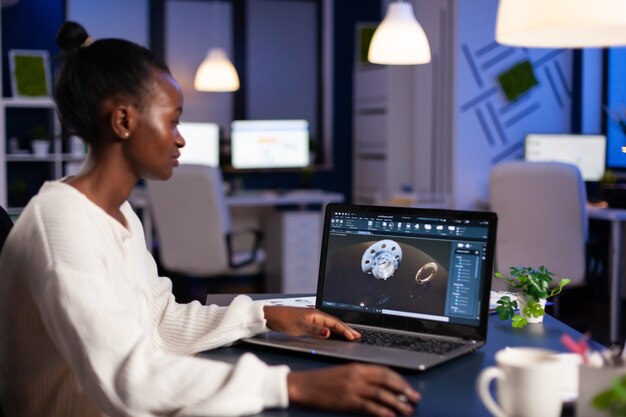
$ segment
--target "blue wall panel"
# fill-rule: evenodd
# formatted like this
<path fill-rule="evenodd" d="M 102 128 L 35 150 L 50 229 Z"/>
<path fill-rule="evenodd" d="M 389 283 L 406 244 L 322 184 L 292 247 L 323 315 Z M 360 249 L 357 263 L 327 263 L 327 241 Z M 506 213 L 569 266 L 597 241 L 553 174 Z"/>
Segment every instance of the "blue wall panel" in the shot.
<path fill-rule="evenodd" d="M 11 95 L 7 52 L 11 49 L 44 49 L 49 51 L 52 59 L 58 52 L 55 42 L 55 36 L 64 18 L 64 1 L 58 0 L 21 0 L 14 6 L 2 8 L 2 47 L 3 95 L 6 97 Z"/>

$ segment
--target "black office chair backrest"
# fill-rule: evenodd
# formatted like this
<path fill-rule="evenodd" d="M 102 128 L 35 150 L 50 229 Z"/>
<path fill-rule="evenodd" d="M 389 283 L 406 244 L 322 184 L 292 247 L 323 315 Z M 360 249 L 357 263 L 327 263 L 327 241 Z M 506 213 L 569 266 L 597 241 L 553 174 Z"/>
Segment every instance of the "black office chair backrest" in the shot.
<path fill-rule="evenodd" d="M 13 226 L 13 222 L 8 214 L 4 209 L 5 208 L 0 207 L 0 252 L 1 252 L 5 241 L 10 231 Z"/>

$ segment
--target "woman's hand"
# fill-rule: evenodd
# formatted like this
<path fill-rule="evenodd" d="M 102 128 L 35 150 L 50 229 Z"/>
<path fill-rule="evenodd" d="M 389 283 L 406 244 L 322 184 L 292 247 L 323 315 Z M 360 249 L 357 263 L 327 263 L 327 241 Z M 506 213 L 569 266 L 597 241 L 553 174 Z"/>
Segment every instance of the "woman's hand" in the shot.
<path fill-rule="evenodd" d="M 388 368 L 374 365 L 356 364 L 340 366 L 311 371 L 289 373 L 287 379 L 289 400 L 291 404 L 296 404 L 325 410 L 366 413 L 381 417 L 392 417 L 398 414 L 409 416 L 413 414 L 415 404 L 420 398 L 419 393 L 412 389 L 410 385 L 402 376 Z"/>
<path fill-rule="evenodd" d="M 265 306 L 264 309 L 265 318 L 270 329 L 295 336 L 302 336 L 304 335 L 322 338 L 328 338 L 332 333 L 342 335 L 348 340 L 354 340 L 360 338 L 360 334 L 340 320 L 316 309 L 308 308 L 277 306 Z"/>

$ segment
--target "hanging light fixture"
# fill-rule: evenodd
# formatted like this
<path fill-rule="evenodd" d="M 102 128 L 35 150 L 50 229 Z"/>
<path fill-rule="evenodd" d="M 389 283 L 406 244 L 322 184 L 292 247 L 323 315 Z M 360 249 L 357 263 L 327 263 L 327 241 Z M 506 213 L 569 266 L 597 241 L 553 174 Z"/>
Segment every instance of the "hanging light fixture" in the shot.
<path fill-rule="evenodd" d="M 557 48 L 606 47 L 620 45 L 626 45 L 626 0 L 500 0 L 497 17 L 496 28 L 496 41 L 502 44 L 514 46 Z"/>
<path fill-rule="evenodd" d="M 206 57 L 199 67 L 195 75 L 194 82 L 194 88 L 199 91 L 220 92 L 230 92 L 238 90 L 240 86 L 239 78 L 235 68 L 224 49 L 220 47 L 213 47 L 208 52 Z M 216 3 L 212 3 L 211 13 L 213 32 L 216 36 L 212 36 L 214 40 L 219 38 L 219 23 L 222 19 L 217 15 L 218 9 Z"/>
<path fill-rule="evenodd" d="M 229 92 L 238 90 L 240 86 L 238 75 L 234 66 L 228 58 L 223 48 L 211 48 L 206 57 L 197 70 L 194 81 L 194 88 L 199 91 Z"/>
<path fill-rule="evenodd" d="M 379 64 L 401 65 L 422 64 L 430 62 L 431 58 L 429 43 L 425 33 L 415 17 L 412 4 L 400 1 L 389 4 L 386 15 L 376 30 L 372 38 L 368 52 L 368 62 Z"/>

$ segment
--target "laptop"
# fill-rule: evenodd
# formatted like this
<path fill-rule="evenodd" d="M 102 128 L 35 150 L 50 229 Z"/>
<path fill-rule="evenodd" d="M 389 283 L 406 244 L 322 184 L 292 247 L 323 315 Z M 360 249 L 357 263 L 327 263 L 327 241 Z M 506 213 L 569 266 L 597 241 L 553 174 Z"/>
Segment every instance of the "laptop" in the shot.
<path fill-rule="evenodd" d="M 394 367 L 422 371 L 479 349 L 486 340 L 497 217 L 494 213 L 400 207 L 388 207 L 342 204 L 326 205 L 316 302 L 316 308 L 339 318 L 361 332 L 363 341 L 353 342 L 339 338 L 321 339 L 310 337 L 295 337 L 272 331 L 243 340 L 247 343 L 275 347 L 311 354 L 386 365 Z"/>

